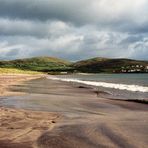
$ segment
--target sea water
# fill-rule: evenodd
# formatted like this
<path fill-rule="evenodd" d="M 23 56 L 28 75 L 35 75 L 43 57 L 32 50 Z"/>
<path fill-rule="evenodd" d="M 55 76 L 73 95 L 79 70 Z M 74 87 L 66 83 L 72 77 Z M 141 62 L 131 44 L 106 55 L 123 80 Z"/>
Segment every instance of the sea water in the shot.
<path fill-rule="evenodd" d="M 57 80 L 69 82 L 78 83 L 82 85 L 87 85 L 92 87 L 93 88 L 99 90 L 97 91 L 106 92 L 101 95 L 105 94 L 105 97 L 115 98 L 122 99 L 144 99 L 148 100 L 148 74 L 73 74 L 71 75 L 60 75 L 53 77 L 49 76 L 48 78 L 53 80 Z"/>

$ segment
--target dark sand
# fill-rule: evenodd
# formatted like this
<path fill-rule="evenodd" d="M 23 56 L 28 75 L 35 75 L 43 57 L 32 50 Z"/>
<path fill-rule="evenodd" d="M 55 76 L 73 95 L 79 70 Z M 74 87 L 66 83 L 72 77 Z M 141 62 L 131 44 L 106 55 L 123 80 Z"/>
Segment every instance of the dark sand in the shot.
<path fill-rule="evenodd" d="M 12 92 L 13 91 L 27 93 L 24 96 L 16 97 L 3 98 L 0 102 L 1 105 L 11 107 L 27 109 L 32 110 L 36 110 L 54 112 L 61 115 L 62 118 L 54 123 L 55 125 L 52 129 L 48 130 L 44 130 L 38 138 L 34 141 L 34 145 L 30 144 L 29 143 L 25 145 L 25 141 L 17 141 L 17 144 L 21 145 L 17 147 L 22 147 L 21 144 L 29 147 L 48 148 L 101 148 L 105 147 L 118 148 L 147 148 L 148 144 L 148 108 L 146 104 L 142 104 L 138 103 L 100 98 L 92 89 L 81 87 L 77 84 L 67 83 L 40 78 L 36 80 L 32 80 L 23 84 L 17 85 L 10 88 Z M 15 147 L 16 143 L 11 141 L 5 136 L 2 140 L 0 136 L 0 145 L 4 146 L 6 143 L 6 148 L 8 147 L 8 144 Z M 19 125 L 19 121 L 15 123 Z"/>

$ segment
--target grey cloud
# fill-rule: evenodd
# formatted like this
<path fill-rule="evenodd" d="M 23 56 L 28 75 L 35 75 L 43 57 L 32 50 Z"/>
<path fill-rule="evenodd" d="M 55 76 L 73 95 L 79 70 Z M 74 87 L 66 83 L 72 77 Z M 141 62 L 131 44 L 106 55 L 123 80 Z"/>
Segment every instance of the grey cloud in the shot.
<path fill-rule="evenodd" d="M 80 11 L 82 7 L 83 6 L 88 3 L 88 0 L 81 0 L 80 2 L 72 0 L 73 1 L 65 0 L 60 0 L 62 1 L 56 0 L 16 0 L 10 0 L 12 1 L 6 0 L 0 0 L 0 12 L 1 16 L 6 17 L 26 19 L 43 20 L 47 20 L 51 19 L 56 20 L 56 19 L 61 20 L 66 20 L 70 19 L 71 21 L 75 19 L 73 18 L 79 18 L 77 14 L 76 7 Z M 80 8 L 79 6 L 80 4 Z"/>
<path fill-rule="evenodd" d="M 6 55 L 6 57 L 13 57 L 19 54 L 20 50 L 21 49 L 16 49 L 18 48 L 14 49 L 9 51 L 8 52 Z"/>
<path fill-rule="evenodd" d="M 148 23 L 148 0 L 124 0 L 124 2 L 121 0 L 78 0 L 28 0 L 0 0 L 0 59 L 11 59 L 44 55 L 54 56 L 64 58 L 71 60 L 77 60 L 86 58 L 99 56 L 104 57 L 125 58 L 148 59 L 148 43 L 147 39 L 148 35 L 148 31 L 147 27 Z"/>
<path fill-rule="evenodd" d="M 148 10 L 147 7 L 148 3 L 146 0 L 142 0 L 140 3 L 139 0 L 125 0 L 124 3 L 121 1 L 113 0 L 107 1 L 109 0 L 82 0 L 78 1 L 74 0 L 68 1 L 70 0 L 20 0 L 0 0 L 0 16 L 2 17 L 6 17 L 16 19 L 16 18 L 23 19 L 39 20 L 43 21 L 48 20 L 60 20 L 66 22 L 70 22 L 76 25 L 80 24 L 83 25 L 90 24 L 97 25 L 101 30 L 101 28 L 118 30 L 121 31 L 121 30 L 129 32 L 147 32 L 148 30 L 147 31 L 148 18 L 145 16 L 148 14 Z"/>
<path fill-rule="evenodd" d="M 15 19 L 16 20 L 0 18 L 0 35 L 17 36 L 34 36 L 39 38 L 50 37 L 52 35 L 58 35 L 63 34 L 69 30 L 69 24 L 63 23 L 65 22 L 57 21 L 48 21 L 44 22 L 38 21 L 34 21 Z"/>
<path fill-rule="evenodd" d="M 130 43 L 125 44 L 121 44 L 121 41 L 126 39 L 125 38 L 129 36 L 127 35 L 111 35 L 116 33 L 114 33 L 108 32 L 110 33 L 105 33 L 109 35 L 101 35 L 99 36 L 97 30 L 95 35 L 90 35 L 93 37 L 89 38 L 89 34 L 86 35 L 78 34 L 71 32 L 71 34 L 67 34 L 59 37 L 55 36 L 51 39 L 43 38 L 43 39 L 32 37 L 19 37 L 19 36 L 3 38 L 3 40 L 1 36 L 1 43 L 0 47 L 1 51 L 0 51 L 2 56 L 3 54 L 3 58 L 7 59 L 9 54 L 9 60 L 11 57 L 11 59 L 23 57 L 28 57 L 44 55 L 54 56 L 71 60 L 77 60 L 84 59 L 86 58 L 99 56 L 104 57 L 120 58 L 122 57 L 131 58 L 142 59 L 142 58 L 146 59 L 148 54 L 147 55 L 148 44 L 147 40 L 143 38 L 142 41 L 137 41 Z M 18 52 L 14 51 L 19 48 L 19 52 L 17 51 Z M 7 39 L 7 44 L 5 40 L 5 39 Z M 112 40 L 109 43 L 108 40 Z M 122 36 L 127 36 L 123 38 Z M 15 53 L 16 55 L 13 54 Z"/>

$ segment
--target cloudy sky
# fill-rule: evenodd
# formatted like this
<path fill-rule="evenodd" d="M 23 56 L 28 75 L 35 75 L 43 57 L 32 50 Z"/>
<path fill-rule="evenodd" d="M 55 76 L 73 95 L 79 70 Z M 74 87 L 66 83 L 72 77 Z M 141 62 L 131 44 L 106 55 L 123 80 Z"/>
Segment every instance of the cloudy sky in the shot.
<path fill-rule="evenodd" d="M 122 58 L 128 58 L 148 60 L 148 0 L 78 0 L 0 0 L 0 59 L 10 59 L 23 58 L 37 56 L 54 56 L 74 61 L 76 60 L 99 56 L 99 57 Z"/>

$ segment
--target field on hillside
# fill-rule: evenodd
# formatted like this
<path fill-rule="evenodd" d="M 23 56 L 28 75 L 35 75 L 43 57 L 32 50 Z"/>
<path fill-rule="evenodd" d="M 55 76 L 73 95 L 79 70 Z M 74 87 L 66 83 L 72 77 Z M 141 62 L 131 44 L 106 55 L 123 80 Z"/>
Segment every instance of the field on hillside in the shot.
<path fill-rule="evenodd" d="M 70 62 L 60 59 L 51 57 L 34 57 L 36 58 L 21 59 L 9 61 L 0 61 L 0 67 L 3 68 L 13 68 L 23 70 L 36 71 L 43 72 L 64 71 L 66 70 L 67 71 L 71 69 L 70 64 Z"/>
<path fill-rule="evenodd" d="M 148 72 L 148 61 L 142 61 L 127 59 L 116 59 L 102 58 L 98 58 L 100 57 L 85 60 L 74 62 L 67 61 L 62 59 L 51 57 L 33 57 L 35 58 L 21 59 L 9 61 L 0 61 L 0 68 L 6 68 L 23 70 L 43 72 L 49 73 L 58 74 L 61 72 L 66 72 L 71 73 L 75 72 L 94 73 L 111 73 L 132 72 Z"/>

